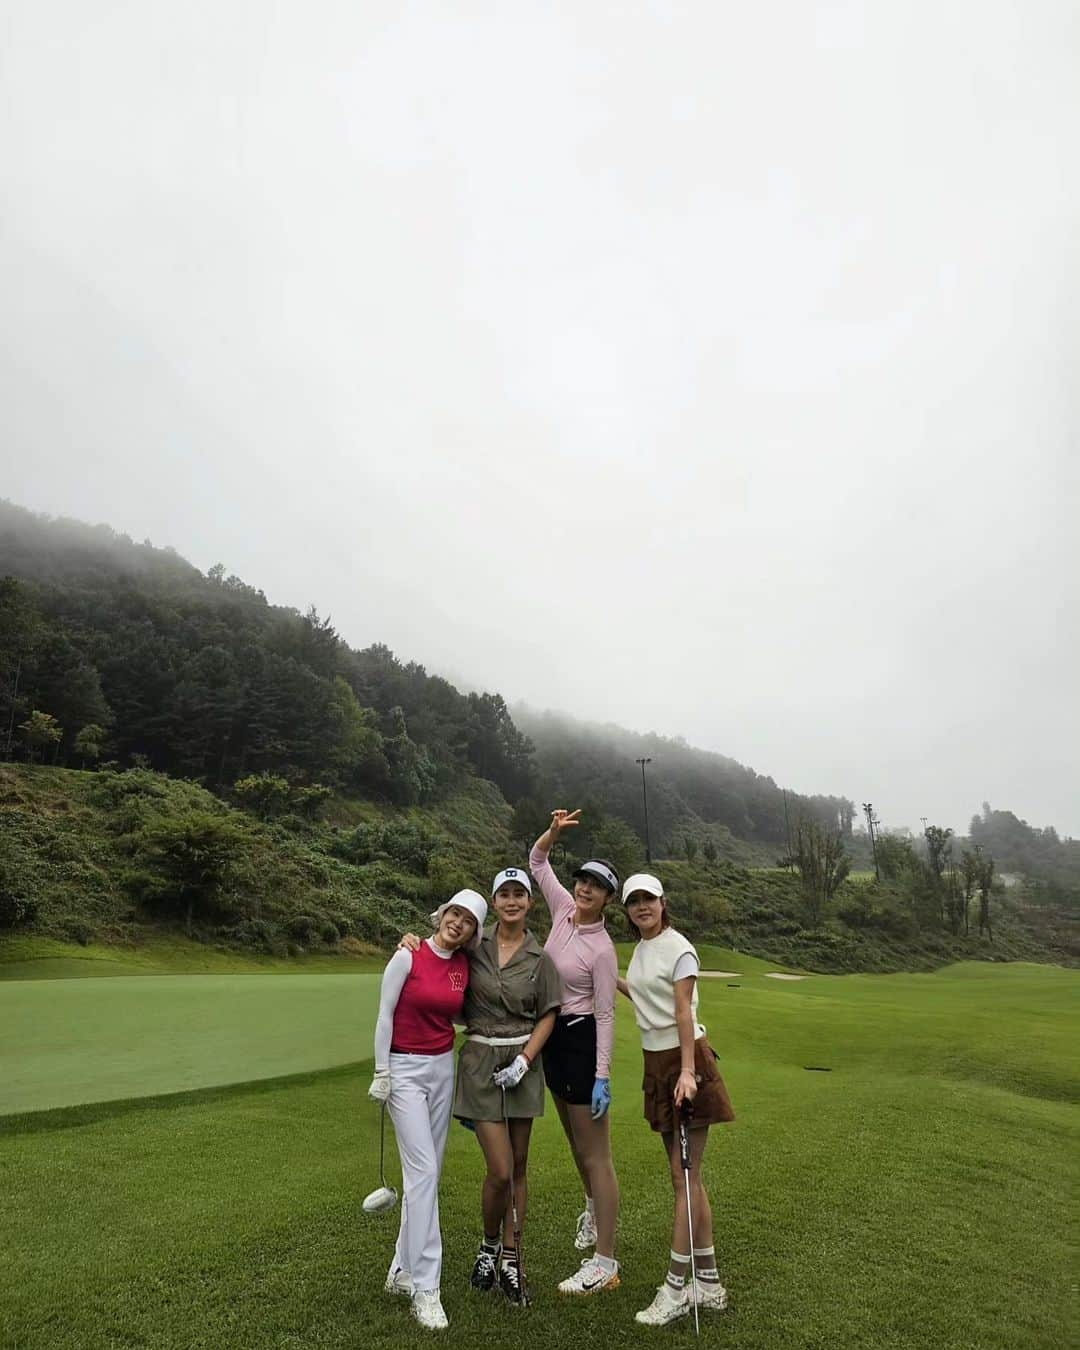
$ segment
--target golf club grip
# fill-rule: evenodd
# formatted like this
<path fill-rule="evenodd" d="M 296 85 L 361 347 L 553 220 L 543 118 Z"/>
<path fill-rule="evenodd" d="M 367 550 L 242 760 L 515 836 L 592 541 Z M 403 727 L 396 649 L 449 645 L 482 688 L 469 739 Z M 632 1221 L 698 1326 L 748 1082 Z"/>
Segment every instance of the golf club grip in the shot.
<path fill-rule="evenodd" d="M 679 1141 L 681 1165 L 684 1171 L 689 1173 L 691 1166 L 689 1136 L 687 1125 L 685 1119 L 681 1119 L 679 1125 Z"/>

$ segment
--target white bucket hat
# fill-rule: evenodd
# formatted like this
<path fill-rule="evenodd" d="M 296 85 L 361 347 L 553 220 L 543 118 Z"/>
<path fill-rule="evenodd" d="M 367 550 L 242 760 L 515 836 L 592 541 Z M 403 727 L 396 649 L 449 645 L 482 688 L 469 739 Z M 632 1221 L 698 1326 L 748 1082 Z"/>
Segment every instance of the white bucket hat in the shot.
<path fill-rule="evenodd" d="M 487 902 L 478 892 L 469 889 L 465 889 L 458 892 L 436 909 L 430 916 L 433 927 L 437 929 L 445 911 L 451 906 L 456 906 L 471 913 L 476 921 L 476 930 L 469 942 L 465 944 L 465 949 L 471 951 L 477 950 L 481 942 L 483 926 L 486 920 L 488 907 Z"/>
<path fill-rule="evenodd" d="M 625 906 L 630 896 L 639 891 L 643 891 L 657 898 L 662 898 L 664 894 L 662 883 L 654 876 L 650 874 L 638 873 L 629 877 L 624 884 L 622 892 L 622 902 Z"/>

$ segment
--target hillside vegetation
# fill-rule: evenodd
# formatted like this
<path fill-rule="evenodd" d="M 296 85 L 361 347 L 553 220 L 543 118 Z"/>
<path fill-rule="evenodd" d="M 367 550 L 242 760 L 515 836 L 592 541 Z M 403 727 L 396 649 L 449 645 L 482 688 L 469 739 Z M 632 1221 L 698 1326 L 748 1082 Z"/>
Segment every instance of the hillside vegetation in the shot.
<path fill-rule="evenodd" d="M 557 862 L 567 873 L 585 855 L 608 857 L 624 875 L 646 864 L 646 836 L 681 926 L 695 938 L 816 970 L 924 968 L 960 958 L 1080 959 L 1080 846 L 988 808 L 972 823 L 972 842 L 930 826 L 937 853 L 897 840 L 878 842 L 881 880 L 866 875 L 871 857 L 848 798 L 787 793 L 769 777 L 683 741 L 508 708 L 498 692 L 468 693 L 378 645 L 357 652 L 339 637 L 328 618 L 271 605 L 261 591 L 216 566 L 204 575 L 173 552 L 74 521 L 51 520 L 0 501 L 0 760 L 0 933 L 62 944 L 145 945 L 150 934 L 182 934 L 207 945 L 272 960 L 371 954 L 464 884 L 481 887 L 507 862 L 523 863 L 553 804 L 584 808 L 581 827 Z M 992 866 L 998 845 L 1028 869 L 1028 883 L 1006 892 Z M 649 826 L 646 834 L 639 759 L 649 759 Z M 968 932 L 978 902 L 979 933 Z"/>
<path fill-rule="evenodd" d="M 357 962 L 385 949 L 406 929 L 421 929 L 434 905 L 463 885 L 483 886 L 506 861 L 524 862 L 526 842 L 512 837 L 513 812 L 492 784 L 474 778 L 434 808 L 401 808 L 335 797 L 324 803 L 320 820 L 289 816 L 264 822 L 197 785 L 142 769 L 92 772 L 39 766 L 0 765 L 0 910 L 21 915 L 0 944 L 0 961 L 57 960 L 94 944 L 132 955 L 150 949 L 153 969 L 220 969 L 223 952 L 246 952 L 261 962 L 292 959 Z M 726 860 L 690 863 L 684 858 L 657 861 L 680 926 L 696 938 L 812 971 L 930 968 L 964 957 L 1068 961 L 1076 954 L 1056 939 L 1027 895 L 999 894 L 994 941 L 920 929 L 912 923 L 899 890 L 864 879 L 847 880 L 838 895 L 837 912 L 813 927 L 806 926 L 799 876 L 781 869 L 750 869 Z M 196 939 L 216 958 L 204 964 L 161 951 L 162 933 Z M 620 907 L 611 907 L 610 924 L 617 939 L 629 936 Z M 534 928 L 546 932 L 546 915 L 541 904 L 534 911 Z M 558 856 L 560 869 L 575 860 Z"/>

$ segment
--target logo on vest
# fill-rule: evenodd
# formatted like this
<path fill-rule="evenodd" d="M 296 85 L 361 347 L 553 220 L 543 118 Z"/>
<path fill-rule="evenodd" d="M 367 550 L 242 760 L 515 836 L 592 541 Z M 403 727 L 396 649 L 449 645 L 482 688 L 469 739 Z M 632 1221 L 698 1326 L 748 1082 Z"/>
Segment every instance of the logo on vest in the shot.
<path fill-rule="evenodd" d="M 456 992 L 463 992 L 465 988 L 465 981 L 463 976 L 460 972 L 452 971 L 448 976 L 451 989 Z"/>

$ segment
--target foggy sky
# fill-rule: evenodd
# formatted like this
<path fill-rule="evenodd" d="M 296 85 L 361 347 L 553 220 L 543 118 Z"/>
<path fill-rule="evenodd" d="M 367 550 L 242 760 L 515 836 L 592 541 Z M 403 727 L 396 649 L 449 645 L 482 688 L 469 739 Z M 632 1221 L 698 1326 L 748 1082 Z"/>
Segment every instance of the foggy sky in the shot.
<path fill-rule="evenodd" d="M 934 820 L 963 830 L 982 801 L 1079 835 L 1077 327 L 1080 22 L 1070 0 L 804 4 L 357 3 L 7 0 L 0 49 L 0 338 L 1 496 L 171 544 L 203 569 L 220 560 L 279 604 L 317 605 L 353 646 L 379 641 L 453 679 L 535 704 L 676 736 L 735 757 L 791 788 L 872 799 L 887 826 Z"/>

